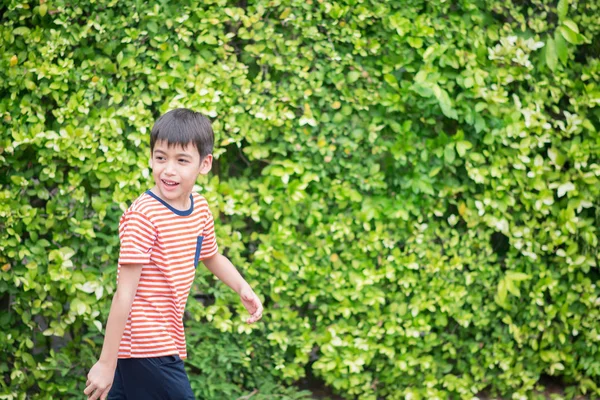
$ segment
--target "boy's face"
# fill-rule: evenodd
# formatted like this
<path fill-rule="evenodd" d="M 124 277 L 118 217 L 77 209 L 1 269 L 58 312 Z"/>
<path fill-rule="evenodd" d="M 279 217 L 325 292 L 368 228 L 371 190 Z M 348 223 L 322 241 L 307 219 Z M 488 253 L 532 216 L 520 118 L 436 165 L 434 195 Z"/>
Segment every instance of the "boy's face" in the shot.
<path fill-rule="evenodd" d="M 199 174 L 206 174 L 210 171 L 212 164 L 212 155 L 208 155 L 202 160 L 200 160 L 200 155 L 197 148 L 191 143 L 184 147 L 180 145 L 173 145 L 169 147 L 166 141 L 160 141 L 155 144 L 150 163 L 154 180 L 156 185 L 153 192 L 174 208 L 182 210 L 189 207 L 189 196 L 192 191 Z"/>

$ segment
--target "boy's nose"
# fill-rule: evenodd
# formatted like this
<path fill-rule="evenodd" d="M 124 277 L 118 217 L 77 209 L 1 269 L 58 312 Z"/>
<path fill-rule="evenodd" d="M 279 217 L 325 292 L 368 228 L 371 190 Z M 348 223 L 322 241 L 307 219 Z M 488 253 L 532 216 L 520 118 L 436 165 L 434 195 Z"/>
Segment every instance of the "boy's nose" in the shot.
<path fill-rule="evenodd" d="M 170 163 L 166 165 L 165 170 L 165 174 L 170 175 L 174 175 L 175 173 L 174 165 L 173 167 Z"/>

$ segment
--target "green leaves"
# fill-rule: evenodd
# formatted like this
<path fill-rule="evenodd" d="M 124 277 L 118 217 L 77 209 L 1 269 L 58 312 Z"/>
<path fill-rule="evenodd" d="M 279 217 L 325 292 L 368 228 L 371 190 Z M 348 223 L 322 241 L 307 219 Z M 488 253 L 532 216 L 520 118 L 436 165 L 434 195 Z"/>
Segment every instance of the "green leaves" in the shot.
<path fill-rule="evenodd" d="M 600 30 L 596 3 L 561 0 L 533 11 L 505 1 L 475 7 L 467 2 L 433 2 L 427 5 L 387 2 L 256 1 L 244 6 L 216 1 L 181 4 L 121 1 L 103 7 L 82 0 L 68 8 L 56 2 L 16 3 L 3 8 L 1 77 L 0 130 L 0 298 L 10 299 L 9 310 L 0 310 L 1 396 L 17 398 L 31 392 L 45 398 L 78 398 L 85 371 L 98 357 L 111 296 L 115 289 L 118 219 L 129 203 L 152 184 L 148 161 L 148 135 L 156 116 L 173 107 L 189 107 L 210 115 L 216 135 L 213 175 L 199 178 L 197 189 L 207 198 L 215 216 L 219 245 L 267 303 L 264 323 L 247 327 L 236 294 L 199 267 L 186 312 L 190 376 L 198 399 L 307 397 L 285 387 L 312 373 L 340 396 L 351 398 L 472 398 L 483 390 L 503 398 L 535 398 L 541 374 L 552 374 L 573 385 L 568 389 L 598 396 L 598 257 L 600 173 L 597 133 L 600 65 L 591 42 Z"/>
<path fill-rule="evenodd" d="M 548 38 L 546 44 L 546 62 L 549 68 L 553 71 L 555 70 L 558 62 L 558 57 L 556 45 L 554 39 L 550 38 Z"/>
<path fill-rule="evenodd" d="M 25 37 L 29 36 L 30 32 L 31 32 L 29 28 L 24 26 L 20 26 L 22 27 L 15 28 L 12 32 L 13 35 L 25 36 Z"/>
<path fill-rule="evenodd" d="M 471 149 L 473 147 L 471 143 L 467 141 L 460 141 L 456 143 L 456 149 L 460 157 L 464 157 L 467 151 Z"/>
<path fill-rule="evenodd" d="M 564 196 L 567 193 L 571 191 L 576 189 L 575 185 L 571 182 L 567 182 L 560 185 L 557 190 L 557 195 L 559 198 Z"/>
<path fill-rule="evenodd" d="M 557 7 L 557 14 L 560 21 L 564 20 L 567 15 L 569 6 L 569 0 L 559 0 Z"/>
<path fill-rule="evenodd" d="M 459 117 L 456 111 L 453 107 L 452 102 L 447 92 L 436 84 L 435 83 L 432 87 L 434 95 L 438 101 L 444 115 L 449 118 L 456 119 Z"/>
<path fill-rule="evenodd" d="M 85 303 L 80 300 L 76 298 L 74 299 L 73 299 L 70 305 L 70 309 L 77 315 L 83 315 L 87 313 L 88 309 Z"/>
<path fill-rule="evenodd" d="M 436 83 L 437 74 L 422 70 L 415 76 L 415 83 L 410 87 L 413 91 L 424 97 L 430 97 L 433 95 L 437 100 L 443 114 L 447 117 L 453 119 L 458 119 L 458 114 L 454 108 L 453 103 L 447 91 L 445 90 Z"/>
<path fill-rule="evenodd" d="M 508 271 L 504 277 L 500 281 L 498 285 L 496 298 L 495 299 L 497 304 L 505 308 L 508 308 L 507 297 L 509 293 L 517 297 L 521 297 L 521 293 L 519 289 L 519 283 L 528 280 L 532 278 L 528 274 L 510 271 Z"/>
<path fill-rule="evenodd" d="M 355 70 L 354 71 L 350 71 L 347 76 L 347 79 L 348 83 L 353 83 L 357 81 L 360 77 L 360 72 L 359 72 Z"/>
<path fill-rule="evenodd" d="M 568 43 L 578 45 L 586 42 L 586 38 L 580 34 L 577 26 L 572 20 L 566 20 L 557 29 L 554 33 L 553 38 L 548 38 L 546 42 L 545 59 L 547 65 L 553 72 L 556 68 L 559 60 L 563 65 L 567 66 L 568 56 Z"/>
<path fill-rule="evenodd" d="M 584 36 L 580 34 L 577 25 L 571 20 L 565 20 L 562 24 L 558 29 L 561 34 L 566 41 L 572 44 L 577 45 L 585 43 L 587 40 Z"/>
<path fill-rule="evenodd" d="M 554 35 L 554 43 L 556 54 L 563 65 L 567 66 L 568 54 L 567 44 L 562 35 L 561 36 L 557 30 Z"/>

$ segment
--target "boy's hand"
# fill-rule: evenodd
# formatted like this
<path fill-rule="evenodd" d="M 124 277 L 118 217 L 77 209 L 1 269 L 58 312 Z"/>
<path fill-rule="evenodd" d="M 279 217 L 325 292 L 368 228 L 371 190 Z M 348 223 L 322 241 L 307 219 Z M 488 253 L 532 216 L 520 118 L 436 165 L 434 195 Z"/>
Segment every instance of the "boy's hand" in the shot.
<path fill-rule="evenodd" d="M 245 286 L 240 292 L 240 298 L 242 303 L 251 315 L 246 321 L 248 323 L 254 323 L 262 318 L 263 307 L 261 302 L 259 298 L 249 286 Z"/>
<path fill-rule="evenodd" d="M 115 368 L 100 361 L 98 361 L 91 369 L 87 377 L 86 388 L 83 393 L 88 396 L 88 400 L 105 400 L 112 386 L 115 372 Z"/>

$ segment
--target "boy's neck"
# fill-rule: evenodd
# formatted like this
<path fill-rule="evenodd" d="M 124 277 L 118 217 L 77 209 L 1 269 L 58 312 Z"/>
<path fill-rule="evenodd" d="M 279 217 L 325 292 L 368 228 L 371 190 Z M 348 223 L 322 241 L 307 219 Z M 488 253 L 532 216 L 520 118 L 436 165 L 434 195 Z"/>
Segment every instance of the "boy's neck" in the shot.
<path fill-rule="evenodd" d="M 191 206 L 191 202 L 190 197 L 191 193 L 189 193 L 185 196 L 184 200 L 185 204 L 178 204 L 171 201 L 162 197 L 159 190 L 158 191 L 156 186 L 155 186 L 150 189 L 150 190 L 155 196 L 159 198 L 164 202 L 177 210 L 183 211 L 188 210 Z"/>

